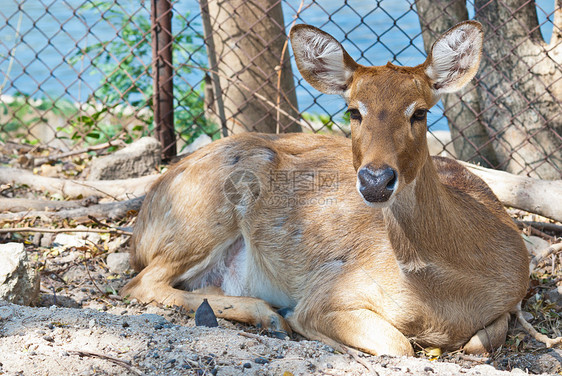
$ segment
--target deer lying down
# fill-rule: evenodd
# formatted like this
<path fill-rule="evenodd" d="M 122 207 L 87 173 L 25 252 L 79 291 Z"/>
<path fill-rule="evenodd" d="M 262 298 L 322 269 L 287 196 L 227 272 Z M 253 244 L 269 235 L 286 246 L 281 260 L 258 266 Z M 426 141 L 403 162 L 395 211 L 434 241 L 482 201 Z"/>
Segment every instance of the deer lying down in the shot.
<path fill-rule="evenodd" d="M 515 225 L 487 185 L 454 160 L 429 156 L 426 137 L 426 114 L 443 93 L 459 91 L 476 73 L 481 56 L 482 34 L 480 23 L 468 21 L 451 28 L 434 45 L 425 63 L 414 67 L 382 66 L 368 67 L 357 64 L 333 37 L 312 26 L 298 25 L 291 30 L 291 41 L 299 71 L 312 86 L 324 93 L 343 95 L 351 117 L 352 139 L 302 134 L 271 135 L 246 133 L 222 139 L 198 151 L 176 164 L 153 185 L 144 202 L 133 233 L 131 254 L 133 265 L 140 273 L 126 285 L 122 293 L 142 301 L 182 306 L 194 311 L 206 297 L 217 316 L 280 331 L 294 331 L 334 346 L 347 345 L 372 354 L 413 355 L 412 343 L 475 353 L 488 351 L 505 341 L 509 316 L 526 292 L 529 272 L 527 251 Z M 273 307 L 282 309 L 284 318 Z"/>

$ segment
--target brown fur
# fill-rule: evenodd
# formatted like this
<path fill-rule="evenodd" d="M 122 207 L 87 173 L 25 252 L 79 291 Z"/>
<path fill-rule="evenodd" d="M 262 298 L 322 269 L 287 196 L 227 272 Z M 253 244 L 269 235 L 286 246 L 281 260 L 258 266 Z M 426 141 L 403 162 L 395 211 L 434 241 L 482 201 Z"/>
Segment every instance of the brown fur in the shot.
<path fill-rule="evenodd" d="M 352 120 L 352 140 L 318 135 L 292 134 L 284 135 L 242 134 L 219 140 L 176 164 L 155 183 L 145 199 L 134 230 L 131 253 L 133 264 L 140 273 L 121 292 L 146 302 L 182 305 L 194 310 L 206 297 L 218 316 L 259 325 L 275 330 L 296 331 L 307 337 L 335 345 L 341 343 L 375 354 L 412 355 L 411 341 L 454 351 L 468 342 L 467 351 L 483 352 L 505 341 L 506 317 L 526 293 L 528 277 L 527 253 L 517 229 L 498 200 L 484 182 L 453 160 L 428 156 L 425 122 L 411 122 L 403 113 L 414 100 L 418 107 L 429 108 L 436 103 L 432 81 L 423 73 L 431 58 L 423 65 L 411 68 L 391 66 L 367 67 L 344 61 L 353 72 L 352 81 L 341 83 L 337 90 L 346 90 L 350 109 L 363 103 L 369 111 L 360 122 Z M 391 201 L 379 208 L 369 207 L 355 189 L 358 168 L 367 165 L 393 167 L 398 173 L 398 189 Z M 250 171 L 260 184 L 248 185 L 236 205 L 228 200 L 224 190 L 230 175 L 239 171 Z M 313 173 L 312 180 L 323 174 L 337 183 L 324 185 L 301 178 L 296 185 L 286 176 L 298 172 Z M 222 286 L 238 293 L 234 296 L 208 292 L 203 289 Z M 271 306 L 291 309 L 284 320 Z M 315 75 L 309 72 L 305 77 L 314 83 Z M 299 37 L 292 33 L 294 45 Z"/>

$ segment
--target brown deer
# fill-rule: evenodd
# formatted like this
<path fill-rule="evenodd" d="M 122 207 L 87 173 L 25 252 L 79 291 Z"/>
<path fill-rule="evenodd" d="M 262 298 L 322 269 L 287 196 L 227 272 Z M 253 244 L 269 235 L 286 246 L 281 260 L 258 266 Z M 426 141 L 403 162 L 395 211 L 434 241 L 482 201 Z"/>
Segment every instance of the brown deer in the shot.
<path fill-rule="evenodd" d="M 333 37 L 310 25 L 296 25 L 289 33 L 298 68 L 309 84 L 324 93 L 339 94 L 346 100 L 351 120 L 352 140 L 321 135 L 296 134 L 274 135 L 246 133 L 221 139 L 183 159 L 160 178 L 147 195 L 133 230 L 131 260 L 139 274 L 126 285 L 122 293 L 140 301 L 182 306 L 195 311 L 205 297 L 218 316 L 278 331 L 294 331 L 334 346 L 347 345 L 372 354 L 413 355 L 412 341 L 419 345 L 481 353 L 504 343 L 510 315 L 527 291 L 529 269 L 527 252 L 516 226 L 487 185 L 454 160 L 429 156 L 426 135 L 426 114 L 442 94 L 458 91 L 475 76 L 481 56 L 482 32 L 480 23 L 469 21 L 458 24 L 436 41 L 425 63 L 411 68 L 391 65 L 367 67 L 356 63 Z"/>

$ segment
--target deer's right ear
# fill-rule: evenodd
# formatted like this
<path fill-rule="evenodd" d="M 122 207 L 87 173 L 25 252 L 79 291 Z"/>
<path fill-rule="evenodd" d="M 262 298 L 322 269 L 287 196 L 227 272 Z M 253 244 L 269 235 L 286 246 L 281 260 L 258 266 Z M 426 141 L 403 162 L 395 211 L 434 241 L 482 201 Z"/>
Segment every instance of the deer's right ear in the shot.
<path fill-rule="evenodd" d="M 291 43 L 298 69 L 307 82 L 321 92 L 328 94 L 335 94 L 344 95 L 352 79 L 353 73 L 359 65 L 352 59 L 339 42 L 330 35 L 315 27 L 301 24 L 293 27 L 290 32 Z"/>

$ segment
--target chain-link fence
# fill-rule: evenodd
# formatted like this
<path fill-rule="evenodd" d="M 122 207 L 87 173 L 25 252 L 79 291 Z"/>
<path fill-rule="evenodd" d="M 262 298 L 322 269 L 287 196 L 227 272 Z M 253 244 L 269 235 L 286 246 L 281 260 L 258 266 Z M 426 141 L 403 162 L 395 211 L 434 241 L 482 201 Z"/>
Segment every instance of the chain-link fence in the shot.
<path fill-rule="evenodd" d="M 434 152 L 444 151 L 459 158 L 535 177 L 557 179 L 562 177 L 562 14 L 560 1 L 492 0 L 470 2 L 453 0 L 384 1 L 260 0 L 188 0 L 174 1 L 92 0 L 36 1 L 15 0 L 3 2 L 0 15 L 0 142 L 23 143 L 64 152 L 99 144 L 131 141 L 143 135 L 154 135 L 164 142 L 167 157 L 215 138 L 242 131 L 286 132 L 291 131 L 334 133 L 350 136 L 344 100 L 318 93 L 303 80 L 293 62 L 286 34 L 294 22 L 312 24 L 335 36 L 360 65 L 384 65 L 388 60 L 398 65 L 420 65 L 435 38 L 458 21 L 476 18 L 485 28 L 484 58 L 477 79 L 460 94 L 444 97 L 427 118 Z"/>

